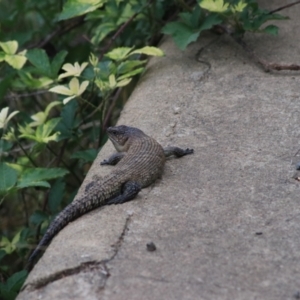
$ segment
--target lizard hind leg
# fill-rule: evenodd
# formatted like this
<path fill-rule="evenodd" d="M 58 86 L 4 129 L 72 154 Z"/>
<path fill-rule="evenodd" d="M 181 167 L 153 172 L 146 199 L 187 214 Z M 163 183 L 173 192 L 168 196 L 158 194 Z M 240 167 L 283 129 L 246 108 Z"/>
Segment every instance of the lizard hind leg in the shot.
<path fill-rule="evenodd" d="M 110 205 L 113 204 L 121 204 L 131 200 L 139 193 L 141 189 L 141 185 L 138 183 L 134 181 L 127 181 L 122 187 L 122 193 L 108 201 L 106 204 Z"/>
<path fill-rule="evenodd" d="M 177 147 L 170 146 L 165 148 L 164 147 L 164 151 L 165 157 L 169 157 L 173 155 L 176 157 L 181 157 L 189 154 L 193 154 L 194 152 L 194 150 L 189 148 L 184 149 Z"/>

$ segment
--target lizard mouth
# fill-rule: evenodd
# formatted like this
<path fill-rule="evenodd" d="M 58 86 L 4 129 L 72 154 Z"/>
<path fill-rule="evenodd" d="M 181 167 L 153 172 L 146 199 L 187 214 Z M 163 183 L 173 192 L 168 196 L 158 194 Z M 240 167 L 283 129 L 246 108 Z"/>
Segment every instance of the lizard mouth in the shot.
<path fill-rule="evenodd" d="M 112 136 L 108 135 L 109 140 L 115 145 L 118 145 L 118 143 Z"/>

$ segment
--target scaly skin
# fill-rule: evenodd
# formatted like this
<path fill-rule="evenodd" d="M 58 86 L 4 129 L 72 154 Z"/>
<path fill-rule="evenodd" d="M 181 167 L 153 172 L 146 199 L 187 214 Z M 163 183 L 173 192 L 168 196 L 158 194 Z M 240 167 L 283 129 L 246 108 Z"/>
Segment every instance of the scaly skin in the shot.
<path fill-rule="evenodd" d="M 106 177 L 97 179 L 87 185 L 84 194 L 81 198 L 77 198 L 71 203 L 61 212 L 57 216 L 50 225 L 44 236 L 34 251 L 29 258 L 27 268 L 31 269 L 33 263 L 38 254 L 48 245 L 56 234 L 70 222 L 90 211 L 106 204 L 119 204 L 133 199 L 141 189 L 150 185 L 162 174 L 165 162 L 167 156 L 174 155 L 178 157 L 193 153 L 193 149 L 183 149 L 176 147 L 170 147 L 163 149 L 161 145 L 152 138 L 143 133 L 142 131 L 136 128 L 120 125 L 122 126 L 110 127 L 107 131 L 110 139 L 119 153 L 114 154 L 108 159 L 103 161 L 101 165 L 113 165 L 117 164 L 116 168 Z"/>

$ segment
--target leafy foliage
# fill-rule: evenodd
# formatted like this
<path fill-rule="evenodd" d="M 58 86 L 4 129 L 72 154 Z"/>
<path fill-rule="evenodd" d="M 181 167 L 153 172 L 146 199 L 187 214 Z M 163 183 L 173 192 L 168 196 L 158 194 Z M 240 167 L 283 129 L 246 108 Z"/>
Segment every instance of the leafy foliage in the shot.
<path fill-rule="evenodd" d="M 246 31 L 261 32 L 277 34 L 278 28 L 272 24 L 262 28 L 266 21 L 283 19 L 285 17 L 260 9 L 255 0 L 199 0 L 194 7 L 189 7 L 184 1 L 150 0 L 67 0 L 60 6 L 56 0 L 37 1 L 33 0 L 1 0 L 0 5 L 0 92 L 0 220 L 1 228 L 0 251 L 0 298 L 7 300 L 15 298 L 27 275 L 22 269 L 29 253 L 46 229 L 49 223 L 62 208 L 73 199 L 91 163 L 107 138 L 104 133 L 105 128 L 114 123 L 137 75 L 143 73 L 148 56 L 161 56 L 165 53 L 152 45 L 161 32 L 171 35 L 180 49 L 184 49 L 192 42 L 196 41 L 202 32 L 218 25 L 227 25 L 233 28 L 233 34 L 242 37 Z M 178 13 L 178 19 L 170 22 L 167 18 Z"/>
<path fill-rule="evenodd" d="M 38 1 L 0 1 L 0 20 L 1 24 L 0 41 L 0 212 L 1 235 L 0 242 L 0 278 L 0 299 L 14 299 L 26 275 L 22 270 L 30 249 L 34 247 L 52 219 L 66 204 L 72 200 L 91 163 L 95 158 L 99 149 L 106 140 L 104 129 L 116 120 L 111 118 L 114 106 L 119 112 L 123 104 L 123 88 L 129 85 L 135 77 L 143 72 L 148 56 L 163 56 L 163 51 L 148 44 L 149 38 L 159 32 L 161 19 L 169 5 L 163 1 L 150 5 L 146 0 L 115 1 L 101 0 L 66 0 L 60 8 L 56 0 Z"/>
<path fill-rule="evenodd" d="M 202 31 L 213 28 L 216 25 L 225 25 L 231 28 L 233 34 L 240 37 L 244 35 L 246 31 L 257 32 L 262 32 L 274 35 L 277 35 L 278 31 L 278 27 L 274 25 L 269 25 L 264 28 L 260 28 L 268 21 L 275 20 L 282 20 L 287 18 L 278 14 L 271 13 L 265 9 L 260 9 L 256 1 L 250 0 L 198 0 L 198 3 L 191 12 L 179 13 L 180 20 L 166 24 L 162 30 L 163 33 L 171 35 L 179 48 L 183 50 L 193 41 L 197 40 Z"/>
<path fill-rule="evenodd" d="M 13 300 L 17 296 L 18 292 L 22 286 L 27 276 L 27 272 L 24 270 L 22 271 L 17 272 L 10 277 L 6 282 L 7 283 L 0 283 L 0 291 L 1 299 L 8 300 Z"/>

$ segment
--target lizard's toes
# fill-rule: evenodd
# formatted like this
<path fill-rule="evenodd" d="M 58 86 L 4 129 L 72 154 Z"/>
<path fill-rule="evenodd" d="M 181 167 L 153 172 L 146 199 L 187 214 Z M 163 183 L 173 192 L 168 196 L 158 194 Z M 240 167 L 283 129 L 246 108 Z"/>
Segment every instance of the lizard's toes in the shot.
<path fill-rule="evenodd" d="M 185 148 L 185 152 L 186 156 L 187 154 L 191 154 L 194 153 L 194 149 L 191 149 L 187 148 L 186 150 Z"/>

